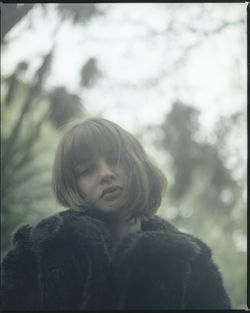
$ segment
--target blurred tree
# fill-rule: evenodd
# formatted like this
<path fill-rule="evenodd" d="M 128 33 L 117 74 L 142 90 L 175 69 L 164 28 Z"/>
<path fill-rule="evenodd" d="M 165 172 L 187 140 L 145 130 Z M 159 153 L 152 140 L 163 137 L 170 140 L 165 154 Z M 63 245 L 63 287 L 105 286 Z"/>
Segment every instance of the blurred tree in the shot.
<path fill-rule="evenodd" d="M 49 93 L 50 103 L 51 103 L 49 116 L 52 121 L 57 128 L 67 123 L 71 118 L 75 118 L 78 117 L 82 110 L 81 103 L 79 98 L 77 95 L 68 93 L 68 91 L 63 87 L 56 87 Z"/>
<path fill-rule="evenodd" d="M 9 86 L 8 89 L 8 93 L 7 93 L 5 101 L 6 105 L 10 105 L 13 99 L 15 89 L 17 88 L 18 80 L 19 75 L 23 73 L 27 69 L 28 65 L 26 62 L 20 62 L 17 67 L 15 71 L 7 78 L 6 77 L 6 82 L 7 82 Z"/>
<path fill-rule="evenodd" d="M 170 113 L 167 116 L 165 121 L 162 126 L 164 136 L 160 144 L 167 148 L 174 161 L 175 169 L 175 182 L 171 189 L 171 192 L 176 199 L 181 199 L 184 194 L 186 193 L 190 186 L 193 172 L 199 158 L 199 144 L 195 140 L 195 133 L 198 128 L 198 110 L 184 105 L 180 102 L 175 102 Z"/>
<path fill-rule="evenodd" d="M 44 126 L 50 121 L 57 128 L 61 127 L 73 118 L 84 116 L 84 112 L 83 107 L 77 95 L 70 93 L 63 87 L 55 87 L 53 90 L 46 92 L 43 87 L 49 72 L 53 53 L 49 52 L 44 58 L 43 61 L 30 85 L 23 83 L 19 77 L 27 68 L 27 63 L 21 62 L 17 67 L 13 74 L 8 77 L 4 78 L 3 83 L 6 88 L 6 94 L 3 103 L 2 117 L 4 130 L 1 135 L 2 149 L 1 165 L 2 183 L 1 193 L 2 215 L 2 222 L 5 224 L 3 236 L 4 240 L 2 247 L 5 251 L 8 246 L 10 233 L 20 222 L 24 221 L 26 217 L 29 213 L 28 208 L 37 201 L 37 198 L 29 195 L 28 187 L 23 194 L 17 191 L 22 188 L 22 185 L 37 177 L 37 187 L 42 190 L 42 184 L 50 186 L 50 175 L 48 169 L 46 180 L 39 181 L 39 177 L 44 173 L 44 166 L 40 166 L 40 171 L 35 161 L 35 156 L 34 147 L 40 138 L 40 134 Z M 90 71 L 82 73 L 82 78 L 93 82 L 97 71 L 96 67 L 94 72 Z M 51 194 L 46 187 L 43 192 L 39 197 L 49 198 Z M 24 202 L 29 198 L 29 206 L 24 209 Z M 16 204 L 23 207 L 18 213 L 15 207 Z M 14 113 L 16 118 L 11 120 L 7 117 Z M 30 165 L 33 169 L 33 171 L 29 171 Z M 12 194 L 18 194 L 18 197 Z"/>
<path fill-rule="evenodd" d="M 30 11 L 38 6 L 43 10 L 45 14 L 50 7 L 48 5 L 40 3 L 41 4 L 20 4 L 4 3 L 0 3 L 1 15 L 1 44 L 4 40 L 9 31 L 25 17 Z M 97 9 L 96 5 L 91 3 L 77 4 L 71 4 L 69 3 L 65 4 L 60 4 L 56 4 L 55 5 L 62 23 L 65 20 L 70 20 L 74 24 L 78 23 L 80 24 L 84 24 L 88 22 L 96 15 L 101 15 L 103 11 Z"/>
<path fill-rule="evenodd" d="M 34 4 L 18 5 L 19 4 L 5 3 L 0 3 L 1 15 L 1 42 L 2 42 L 7 33 L 31 10 L 34 6 Z"/>
<path fill-rule="evenodd" d="M 185 196 L 193 182 L 193 176 L 196 172 L 198 168 L 201 173 L 209 182 L 210 188 L 210 192 L 214 192 L 219 204 L 220 195 L 224 188 L 234 188 L 236 184 L 229 170 L 225 164 L 225 160 L 221 158 L 220 151 L 225 140 L 226 132 L 222 136 L 222 126 L 219 122 L 216 127 L 216 132 L 221 135 L 214 139 L 214 143 L 210 143 L 199 139 L 197 135 L 200 130 L 199 119 L 199 110 L 179 102 L 175 102 L 161 127 L 163 132 L 163 138 L 157 143 L 163 147 L 172 156 L 175 172 L 175 181 L 171 188 L 171 193 L 176 200 Z"/>
<path fill-rule="evenodd" d="M 45 88 L 48 77 L 50 73 L 55 47 L 55 43 L 50 51 L 44 55 L 38 68 L 29 82 L 24 82 L 23 77 L 29 67 L 29 62 L 25 60 L 19 63 L 13 73 L 2 78 L 2 113 L 1 118 L 2 122 L 1 143 L 1 192 L 2 224 L 1 249 L 2 253 L 7 250 L 10 244 L 10 237 L 12 232 L 20 223 L 35 222 L 52 211 L 54 204 L 50 185 L 51 170 L 54 150 L 58 137 L 57 129 L 62 127 L 70 120 L 77 117 L 85 116 L 86 112 L 77 94 L 70 93 L 64 86 L 57 86 L 50 90 Z M 75 5 L 61 4 L 56 6 L 62 21 L 70 19 L 74 23 L 85 23 L 100 12 L 96 9 L 94 4 L 87 4 Z M 8 20 L 9 15 L 15 16 L 12 23 L 4 25 L 3 39 L 14 25 L 32 9 L 38 5 L 32 5 L 28 6 L 24 5 L 20 7 L 18 5 L 4 6 L 2 12 Z M 87 88 L 93 86 L 99 74 L 97 62 L 94 58 L 90 58 L 82 67 L 81 80 L 81 87 Z M 46 14 L 47 6 L 42 6 Z M 26 8 L 21 14 L 20 8 Z"/>
<path fill-rule="evenodd" d="M 98 9 L 96 5 L 91 3 L 84 3 L 80 4 L 74 3 L 75 4 L 66 3 L 64 4 L 58 4 L 57 9 L 62 19 L 63 20 L 67 19 L 73 21 L 71 22 L 75 24 L 77 23 L 84 24 L 90 21 L 94 16 L 103 14 L 101 13 L 103 12 L 99 9 Z"/>
<path fill-rule="evenodd" d="M 92 57 L 82 66 L 81 74 L 81 81 L 80 83 L 82 87 L 90 87 L 95 83 L 96 79 L 100 76 L 100 72 L 98 69 L 97 65 L 97 61 L 96 59 Z"/>
<path fill-rule="evenodd" d="M 29 215 L 32 215 L 32 206 L 37 208 L 37 203 L 43 199 L 45 202 L 51 198 L 50 182 L 51 170 L 51 162 L 43 162 L 41 156 L 46 160 L 46 155 L 51 154 L 54 148 L 47 141 L 47 146 L 43 152 L 39 148 L 44 140 L 43 135 L 50 128 L 51 135 L 49 140 L 56 138 L 56 134 L 51 128 L 48 123 L 52 123 L 57 128 L 72 118 L 83 115 L 84 111 L 78 100 L 76 95 L 69 94 L 64 88 L 56 88 L 47 94 L 41 89 L 49 66 L 48 61 L 48 56 L 46 56 L 43 63 L 37 72 L 35 79 L 33 79 L 33 84 L 28 85 L 17 79 L 20 68 L 18 64 L 16 72 L 2 81 L 6 88 L 6 95 L 2 102 L 2 125 L 3 131 L 1 134 L 1 178 L 2 182 L 1 186 L 2 229 L 2 249 L 6 250 L 10 242 L 9 241 L 10 234 L 17 225 L 29 219 Z"/>
<path fill-rule="evenodd" d="M 242 244 L 246 235 L 246 225 L 245 221 L 246 207 L 246 198 L 244 194 L 246 190 L 246 155 L 242 154 L 243 142 L 239 140 L 239 136 L 234 129 L 241 129 L 241 138 L 247 125 L 241 123 L 245 113 L 240 112 L 227 117 L 221 117 L 216 124 L 209 140 L 200 136 L 199 111 L 176 100 L 160 128 L 162 134 L 154 143 L 170 156 L 171 163 L 166 171 L 173 171 L 173 179 L 169 186 L 166 208 L 161 207 L 159 214 L 171 219 L 177 225 L 184 230 L 196 235 L 212 247 L 215 259 L 222 271 L 226 286 L 232 300 L 234 308 L 246 308 L 246 293 L 239 294 L 234 282 L 240 281 L 242 285 L 241 289 L 246 290 L 246 267 L 239 266 L 239 261 L 246 266 L 246 251 Z M 235 140 L 239 142 L 236 150 L 232 150 L 232 143 L 236 144 Z M 241 175 L 236 176 L 234 172 L 238 166 Z M 230 254 L 230 270 L 226 260 Z M 230 271 L 232 266 L 239 269 L 234 272 Z M 234 155 L 234 163 L 230 160 Z"/>

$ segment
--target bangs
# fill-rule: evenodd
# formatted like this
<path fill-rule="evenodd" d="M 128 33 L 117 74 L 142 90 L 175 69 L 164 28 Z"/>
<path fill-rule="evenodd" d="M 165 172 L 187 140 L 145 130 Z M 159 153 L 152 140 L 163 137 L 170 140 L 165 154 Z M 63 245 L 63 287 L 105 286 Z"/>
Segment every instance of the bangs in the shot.
<path fill-rule="evenodd" d="M 116 158 L 119 162 L 122 151 L 121 150 L 121 139 L 119 134 L 116 129 L 106 127 L 97 123 L 87 123 L 87 120 L 84 124 L 80 125 L 75 129 L 75 133 L 73 137 L 71 152 L 71 160 L 74 167 L 82 163 L 95 158 L 98 156 L 102 156 L 106 157 L 111 156 Z"/>

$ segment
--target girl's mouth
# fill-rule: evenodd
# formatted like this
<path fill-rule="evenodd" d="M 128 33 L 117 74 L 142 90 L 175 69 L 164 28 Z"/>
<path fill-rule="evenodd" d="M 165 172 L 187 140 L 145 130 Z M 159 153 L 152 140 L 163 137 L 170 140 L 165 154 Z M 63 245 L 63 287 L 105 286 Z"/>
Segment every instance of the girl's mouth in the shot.
<path fill-rule="evenodd" d="M 121 187 L 117 185 L 113 186 L 112 186 L 105 189 L 104 190 L 102 193 L 101 198 L 105 199 L 106 200 L 111 200 L 119 196 L 122 190 L 122 187 Z"/>

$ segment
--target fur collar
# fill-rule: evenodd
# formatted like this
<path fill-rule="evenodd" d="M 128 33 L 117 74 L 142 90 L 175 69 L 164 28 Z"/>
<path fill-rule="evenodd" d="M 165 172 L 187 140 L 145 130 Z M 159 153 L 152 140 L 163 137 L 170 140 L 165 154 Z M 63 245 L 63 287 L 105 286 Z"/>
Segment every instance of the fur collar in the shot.
<path fill-rule="evenodd" d="M 111 252 L 113 248 L 113 244 L 112 239 L 106 224 L 102 221 L 93 213 L 88 213 L 76 211 L 69 209 L 41 221 L 37 226 L 32 229 L 26 227 L 15 235 L 15 241 L 20 237 L 24 238 L 24 232 L 27 233 L 31 232 L 32 241 L 34 250 L 40 249 L 45 249 L 47 254 L 47 248 L 53 249 L 62 243 L 65 247 L 72 245 L 72 242 L 78 243 L 81 238 L 88 238 L 84 241 L 88 247 L 88 242 L 93 241 L 99 242 L 99 244 L 103 244 L 107 249 L 107 253 Z M 130 235 L 121 242 L 112 254 L 123 256 L 136 244 L 138 248 L 147 250 L 152 248 L 157 249 L 160 256 L 162 250 L 168 251 L 182 258 L 193 260 L 203 250 L 209 254 L 209 249 L 197 239 L 190 235 L 180 232 L 177 228 L 167 221 L 157 216 L 155 216 L 150 219 L 142 222 L 142 231 Z"/>

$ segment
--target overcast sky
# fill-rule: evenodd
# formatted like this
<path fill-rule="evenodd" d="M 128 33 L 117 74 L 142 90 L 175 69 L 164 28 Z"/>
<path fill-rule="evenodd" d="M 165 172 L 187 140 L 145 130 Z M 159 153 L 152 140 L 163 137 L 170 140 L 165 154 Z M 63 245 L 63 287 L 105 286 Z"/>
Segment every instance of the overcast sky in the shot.
<path fill-rule="evenodd" d="M 40 59 L 51 47 L 53 43 L 51 34 L 57 28 L 56 51 L 51 75 L 48 81 L 48 88 L 59 85 L 64 85 L 73 92 L 78 92 L 79 72 L 83 63 L 93 56 L 97 58 L 99 68 L 102 70 L 102 75 L 94 88 L 80 91 L 83 102 L 90 114 L 100 113 L 131 131 L 135 131 L 148 123 L 160 123 L 174 100 L 178 99 L 185 103 L 199 107 L 202 111 L 202 122 L 205 129 L 221 114 L 228 114 L 246 106 L 246 33 L 242 35 L 242 28 L 229 26 L 226 30 L 208 37 L 200 36 L 198 32 L 207 31 L 225 21 L 233 21 L 242 18 L 246 19 L 246 4 L 188 4 L 184 5 L 170 4 L 96 4 L 107 9 L 106 14 L 95 18 L 84 27 L 65 23 L 58 28 L 57 20 L 52 8 L 49 17 L 44 19 L 38 10 L 29 15 L 37 20 L 33 29 L 27 30 L 27 19 L 21 23 L 8 35 L 12 42 L 2 54 L 2 74 L 11 72 L 17 63 L 24 59 L 31 61 L 32 68 L 39 66 Z M 184 49 L 194 43 L 194 47 L 187 54 Z M 193 32 L 187 31 L 187 27 L 194 28 Z M 202 17 L 197 13 L 202 8 Z M 173 31 L 169 28 L 171 22 Z"/>

